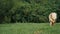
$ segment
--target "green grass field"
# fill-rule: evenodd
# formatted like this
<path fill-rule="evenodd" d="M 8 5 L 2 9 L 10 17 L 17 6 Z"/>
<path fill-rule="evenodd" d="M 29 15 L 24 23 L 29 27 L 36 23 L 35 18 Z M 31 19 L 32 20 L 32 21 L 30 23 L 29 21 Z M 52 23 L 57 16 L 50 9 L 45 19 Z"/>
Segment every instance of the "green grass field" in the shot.
<path fill-rule="evenodd" d="M 14 24 L 0 24 L 0 34 L 60 34 L 60 23 L 56 23 L 54 26 L 50 27 L 49 23 L 16 23 Z"/>

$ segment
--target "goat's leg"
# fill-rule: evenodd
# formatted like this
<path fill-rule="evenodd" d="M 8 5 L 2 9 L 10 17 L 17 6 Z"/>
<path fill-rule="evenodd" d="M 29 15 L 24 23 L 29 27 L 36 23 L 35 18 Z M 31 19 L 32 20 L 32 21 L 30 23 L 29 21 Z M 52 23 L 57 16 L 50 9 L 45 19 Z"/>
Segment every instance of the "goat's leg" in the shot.
<path fill-rule="evenodd" d="M 52 22 L 50 22 L 50 26 L 52 26 Z"/>

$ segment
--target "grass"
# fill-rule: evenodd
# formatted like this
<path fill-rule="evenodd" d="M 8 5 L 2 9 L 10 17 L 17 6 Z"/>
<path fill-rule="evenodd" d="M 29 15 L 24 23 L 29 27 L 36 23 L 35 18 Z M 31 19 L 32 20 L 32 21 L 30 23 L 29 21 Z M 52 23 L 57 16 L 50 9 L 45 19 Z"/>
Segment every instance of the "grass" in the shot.
<path fill-rule="evenodd" d="M 14 24 L 0 24 L 0 34 L 60 34 L 60 23 L 56 23 L 54 26 L 50 27 L 49 23 L 16 23 Z"/>

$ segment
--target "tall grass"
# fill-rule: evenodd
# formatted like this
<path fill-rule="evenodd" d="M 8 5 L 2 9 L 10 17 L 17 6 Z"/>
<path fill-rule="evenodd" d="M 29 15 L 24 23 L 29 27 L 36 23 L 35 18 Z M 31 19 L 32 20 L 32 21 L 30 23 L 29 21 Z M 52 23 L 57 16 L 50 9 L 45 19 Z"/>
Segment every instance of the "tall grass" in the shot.
<path fill-rule="evenodd" d="M 14 24 L 0 24 L 0 34 L 60 34 L 60 24 L 58 23 L 51 27 L 50 27 L 49 23 L 16 23 Z"/>

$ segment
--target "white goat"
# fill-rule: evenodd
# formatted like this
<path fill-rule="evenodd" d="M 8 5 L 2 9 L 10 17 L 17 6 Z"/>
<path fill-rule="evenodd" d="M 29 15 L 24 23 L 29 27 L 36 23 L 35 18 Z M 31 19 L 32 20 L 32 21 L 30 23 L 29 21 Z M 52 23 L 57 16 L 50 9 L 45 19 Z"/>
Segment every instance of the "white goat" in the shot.
<path fill-rule="evenodd" d="M 53 12 L 49 14 L 49 18 L 50 24 L 52 27 L 56 21 L 57 17 L 57 14 L 54 12 Z"/>

